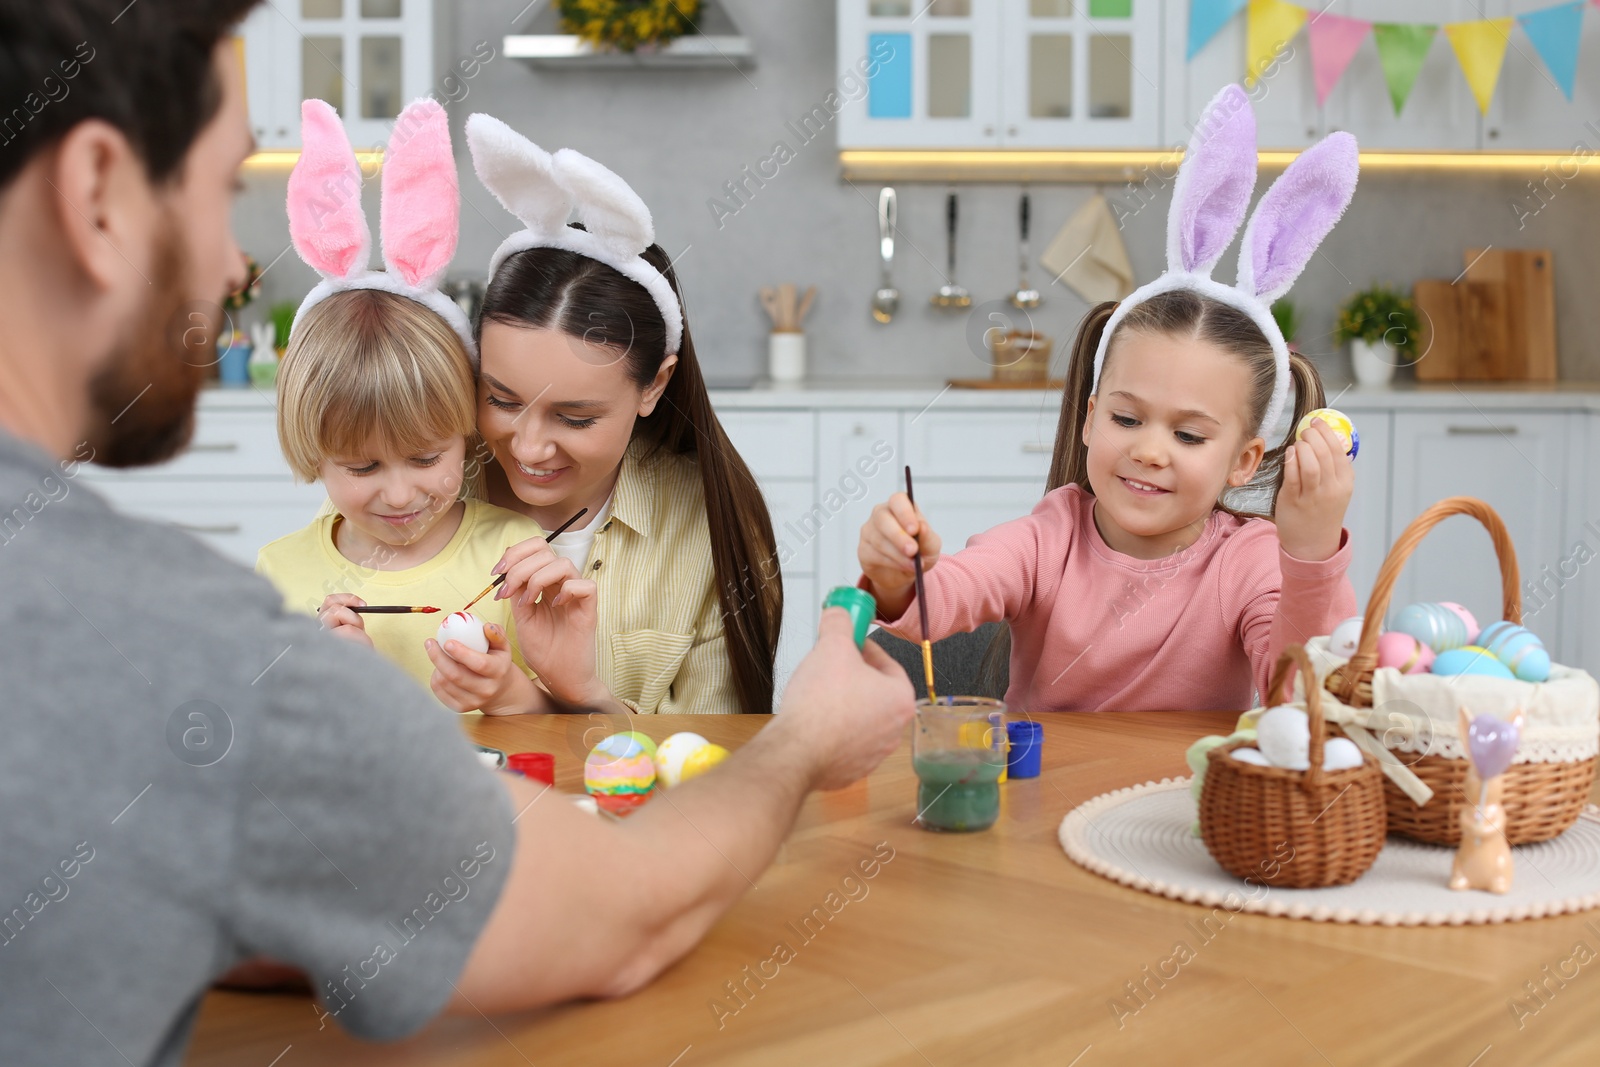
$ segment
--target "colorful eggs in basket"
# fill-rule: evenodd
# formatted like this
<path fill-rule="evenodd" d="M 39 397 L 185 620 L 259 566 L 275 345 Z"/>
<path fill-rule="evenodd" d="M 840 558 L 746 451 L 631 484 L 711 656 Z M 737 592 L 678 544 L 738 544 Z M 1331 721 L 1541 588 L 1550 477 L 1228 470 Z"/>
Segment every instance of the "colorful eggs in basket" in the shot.
<path fill-rule="evenodd" d="M 1432 674 L 1446 676 L 1474 675 L 1510 679 L 1515 677 L 1510 669 L 1486 650 L 1477 646 L 1469 645 L 1440 652 L 1432 665 Z"/>
<path fill-rule="evenodd" d="M 1470 644 L 1477 635 L 1478 627 L 1470 613 L 1459 604 L 1447 603 L 1418 603 L 1409 605 L 1400 611 L 1389 628 L 1412 636 L 1436 652 L 1440 652 Z"/>
<path fill-rule="evenodd" d="M 710 742 L 701 735 L 691 732 L 681 732 L 670 736 L 661 743 L 655 757 L 658 782 L 664 787 L 672 788 L 705 772 L 728 756 L 728 750 Z"/>
<path fill-rule="evenodd" d="M 1354 616 L 1343 621 L 1335 627 L 1329 637 L 1328 648 L 1330 653 L 1344 659 L 1350 659 L 1357 649 L 1364 624 L 1364 616 Z"/>
<path fill-rule="evenodd" d="M 1540 639 L 1525 627 L 1505 621 L 1499 621 L 1486 626 L 1478 636 L 1477 643 L 1512 671 L 1515 677 L 1528 682 L 1543 682 L 1549 679 L 1551 665 L 1550 658 Z"/>
<path fill-rule="evenodd" d="M 1306 711 L 1291 705 L 1277 705 L 1263 712 L 1257 723 L 1257 746 L 1263 755 L 1273 766 L 1296 770 L 1306 770 L 1309 766 L 1310 729 Z"/>
<path fill-rule="evenodd" d="M 1321 420 L 1343 442 L 1345 454 L 1354 459 L 1359 451 L 1359 436 L 1348 416 L 1333 408 L 1319 408 L 1307 413 L 1296 426 L 1295 440 L 1301 440 L 1309 428 L 1313 420 Z"/>
<path fill-rule="evenodd" d="M 654 758 L 656 747 L 648 738 L 635 732 L 615 734 L 600 742 L 587 757 L 584 770 L 584 789 L 593 796 L 601 808 L 614 814 L 625 814 L 645 802 L 655 787 L 656 773 Z"/>
<path fill-rule="evenodd" d="M 1391 631 L 1380 635 L 1377 641 L 1377 667 L 1394 667 L 1404 674 L 1418 674 L 1428 672 L 1436 658 L 1434 650 L 1411 635 L 1400 631 Z"/>

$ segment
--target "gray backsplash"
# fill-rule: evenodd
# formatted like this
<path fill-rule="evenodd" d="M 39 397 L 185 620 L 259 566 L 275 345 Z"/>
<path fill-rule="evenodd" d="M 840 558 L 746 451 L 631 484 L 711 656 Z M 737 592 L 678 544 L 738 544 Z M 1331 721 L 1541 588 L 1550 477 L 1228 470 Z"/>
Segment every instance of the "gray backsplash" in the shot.
<path fill-rule="evenodd" d="M 958 280 L 974 293 L 972 312 L 936 311 L 926 299 L 943 280 L 945 186 L 899 185 L 901 234 L 894 281 L 902 293 L 901 314 L 881 327 L 867 313 L 872 291 L 877 287 L 876 185 L 840 181 L 833 129 L 804 144 L 788 125 L 820 103 L 835 88 L 834 6 L 826 1 L 725 0 L 753 42 L 758 65 L 744 73 L 730 67 L 705 71 L 539 71 L 499 54 L 512 20 L 527 1 L 455 3 L 442 0 L 441 71 L 483 39 L 497 56 L 464 86 L 468 95 L 451 108 L 461 168 L 462 237 L 453 275 L 480 277 L 496 244 L 515 228 L 514 221 L 472 175 L 460 129 L 471 111 L 489 111 L 551 151 L 564 145 L 588 153 L 630 181 L 654 212 L 658 240 L 676 257 L 685 288 L 689 322 L 709 379 L 753 378 L 764 372 L 766 319 L 755 294 L 760 284 L 816 284 L 819 293 L 806 326 L 813 378 L 936 378 L 987 375 L 973 342 L 1016 284 L 1017 185 L 974 185 L 961 187 Z M 1554 252 L 1561 376 L 1600 381 L 1600 302 L 1590 290 L 1600 246 L 1600 185 L 1591 173 L 1563 186 L 1552 178 L 1542 208 L 1527 184 L 1532 174 L 1368 174 L 1340 224 L 1298 282 L 1291 296 L 1302 306 L 1301 348 L 1315 359 L 1330 382 L 1348 379 L 1348 363 L 1330 337 L 1337 304 L 1354 289 L 1378 281 L 1407 285 L 1418 278 L 1456 278 L 1469 246 L 1546 247 Z M 1083 184 L 1033 187 L 1033 280 L 1044 291 L 1044 305 L 1031 313 L 1033 325 L 1056 340 L 1055 373 L 1086 304 L 1062 284 L 1052 285 L 1036 256 L 1065 219 L 1097 188 Z M 252 170 L 234 216 L 242 245 L 264 265 L 288 246 L 283 201 L 286 170 Z M 1124 236 L 1139 282 L 1161 271 L 1169 187 L 1137 191 L 1116 182 L 1102 188 L 1126 218 Z M 316 280 L 290 251 L 266 275 L 267 300 L 298 299 Z M 738 207 L 723 186 L 785 143 L 794 156 Z M 377 237 L 377 181 L 368 182 L 367 207 Z M 718 220 L 708 202 L 715 199 L 739 210 Z M 1218 269 L 1218 278 L 1232 279 L 1233 252 Z"/>

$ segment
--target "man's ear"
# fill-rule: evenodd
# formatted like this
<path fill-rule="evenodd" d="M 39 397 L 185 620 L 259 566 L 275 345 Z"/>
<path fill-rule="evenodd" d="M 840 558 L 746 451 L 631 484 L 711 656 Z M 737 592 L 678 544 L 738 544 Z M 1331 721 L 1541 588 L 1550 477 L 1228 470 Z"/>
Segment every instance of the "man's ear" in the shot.
<path fill-rule="evenodd" d="M 103 120 L 87 119 L 70 129 L 52 150 L 42 154 L 37 162 L 47 183 L 64 254 L 93 285 L 106 290 L 125 281 L 131 271 L 149 283 L 149 221 L 156 207 L 144 166 L 121 131 Z"/>
<path fill-rule="evenodd" d="M 638 411 L 639 418 L 652 414 L 667 386 L 678 364 L 678 356 L 674 354 L 666 357 L 663 361 L 650 385 L 643 391 Z"/>
<path fill-rule="evenodd" d="M 1254 437 L 1247 441 L 1227 479 L 1228 485 L 1238 487 L 1248 484 L 1255 474 L 1264 457 L 1265 445 L 1264 438 Z"/>

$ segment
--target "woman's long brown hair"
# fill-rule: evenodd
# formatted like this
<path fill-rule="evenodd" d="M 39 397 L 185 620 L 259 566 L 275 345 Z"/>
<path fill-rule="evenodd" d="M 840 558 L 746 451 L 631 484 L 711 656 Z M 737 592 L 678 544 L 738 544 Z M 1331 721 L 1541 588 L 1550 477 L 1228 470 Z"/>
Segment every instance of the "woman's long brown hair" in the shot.
<path fill-rule="evenodd" d="M 1132 307 L 1117 328 L 1173 337 L 1192 337 L 1210 343 L 1239 358 L 1251 372 L 1252 384 L 1246 412 L 1248 426 L 1258 426 L 1264 416 L 1275 383 L 1276 365 L 1271 345 L 1254 321 L 1238 309 L 1190 290 L 1177 289 L 1161 293 Z M 1045 493 L 1072 483 L 1091 496 L 1084 431 L 1094 387 L 1094 359 L 1104 330 L 1118 303 L 1110 300 L 1094 306 L 1081 321 L 1071 352 Z M 1283 463 L 1292 434 L 1275 447 L 1268 448 L 1252 480 L 1244 486 L 1226 489 L 1216 507 L 1238 517 L 1272 518 L 1284 474 Z M 1290 351 L 1290 371 L 1294 402 L 1289 427 L 1297 427 L 1303 415 L 1325 405 L 1325 392 L 1316 366 L 1298 352 Z M 1010 656 L 1009 627 L 1000 631 L 985 652 L 979 676 L 991 686 L 998 676 L 998 666 Z M 1115 336 L 1105 358 L 1108 365 L 1114 353 Z"/>
<path fill-rule="evenodd" d="M 783 593 L 771 518 L 755 480 L 724 431 L 711 406 L 686 316 L 677 364 L 655 412 L 635 423 L 634 439 L 647 441 L 650 449 L 694 456 L 701 475 L 717 592 L 722 612 L 731 672 L 739 703 L 748 712 L 771 712 L 774 695 L 774 667 L 783 607 Z M 487 287 L 479 321 L 494 321 L 516 326 L 559 329 L 572 337 L 618 350 L 630 380 L 642 390 L 653 381 L 666 355 L 666 325 L 656 303 L 642 286 L 601 262 L 563 249 L 534 248 L 512 254 L 502 263 Z M 667 252 L 653 243 L 642 256 L 666 277 L 682 304 L 681 292 Z"/>

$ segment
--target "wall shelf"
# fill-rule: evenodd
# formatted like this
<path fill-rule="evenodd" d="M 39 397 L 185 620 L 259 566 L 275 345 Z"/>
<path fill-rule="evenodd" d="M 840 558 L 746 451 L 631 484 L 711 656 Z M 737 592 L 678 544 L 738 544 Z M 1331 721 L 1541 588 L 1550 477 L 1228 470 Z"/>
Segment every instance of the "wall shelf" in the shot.
<path fill-rule="evenodd" d="M 596 49 L 576 36 L 560 32 L 560 14 L 552 0 L 538 0 L 537 9 L 522 33 L 507 35 L 503 43 L 504 54 L 540 69 L 711 69 L 724 68 L 745 69 L 755 66 L 754 48 L 720 0 L 703 0 L 695 25 L 696 32 L 679 37 L 665 47 L 632 53 Z"/>

